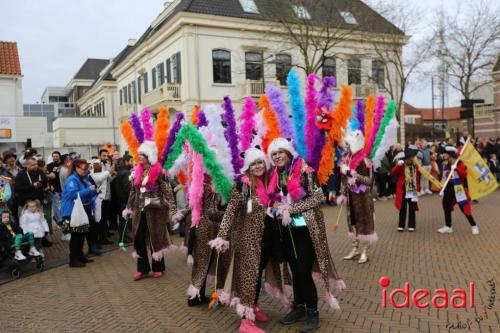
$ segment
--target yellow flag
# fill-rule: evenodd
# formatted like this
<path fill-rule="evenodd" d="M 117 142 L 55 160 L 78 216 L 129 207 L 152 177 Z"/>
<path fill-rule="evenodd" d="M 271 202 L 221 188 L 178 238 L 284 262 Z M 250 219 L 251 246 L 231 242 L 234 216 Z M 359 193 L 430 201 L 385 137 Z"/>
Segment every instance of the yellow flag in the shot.
<path fill-rule="evenodd" d="M 443 185 L 442 186 L 441 182 L 431 175 L 428 171 L 424 169 L 420 163 L 418 161 L 416 157 L 414 159 L 414 163 L 415 163 L 421 175 L 422 176 L 428 180 L 440 189 L 441 189 Z"/>
<path fill-rule="evenodd" d="M 460 159 L 467 167 L 467 180 L 469 192 L 472 200 L 478 199 L 492 193 L 497 189 L 498 185 L 494 176 L 490 171 L 488 166 L 474 147 L 470 142 L 467 142 L 461 154 Z"/>

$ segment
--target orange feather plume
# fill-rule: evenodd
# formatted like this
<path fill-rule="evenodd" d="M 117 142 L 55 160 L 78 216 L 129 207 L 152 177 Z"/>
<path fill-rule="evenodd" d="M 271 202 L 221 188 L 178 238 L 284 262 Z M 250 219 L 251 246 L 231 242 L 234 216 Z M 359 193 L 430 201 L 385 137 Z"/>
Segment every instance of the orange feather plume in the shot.
<path fill-rule="evenodd" d="M 193 125 L 197 125 L 199 119 L 198 118 L 199 113 L 200 111 L 200 107 L 197 105 L 195 105 L 192 110 L 191 117 L 191 121 Z"/>
<path fill-rule="evenodd" d="M 281 132 L 279 128 L 279 122 L 275 113 L 271 111 L 270 103 L 266 95 L 262 95 L 259 100 L 259 108 L 263 109 L 263 118 L 267 128 L 267 130 L 262 140 L 262 148 L 267 154 L 267 150 L 271 142 L 276 138 L 281 137 Z"/>
<path fill-rule="evenodd" d="M 334 163 L 334 145 L 335 141 L 338 145 L 342 145 L 343 130 L 347 127 L 348 121 L 352 114 L 351 106 L 352 100 L 352 89 L 345 85 L 341 87 L 341 97 L 334 113 L 332 123 L 333 125 L 328 133 L 327 141 L 322 151 L 322 155 L 318 170 L 318 180 L 321 185 L 326 184 L 329 176 L 333 173 Z"/>
<path fill-rule="evenodd" d="M 370 94 L 367 99 L 366 103 L 365 114 L 365 127 L 364 131 L 365 135 L 365 142 L 369 141 L 370 134 L 373 123 L 374 114 L 374 110 L 376 105 L 376 100 L 374 95 Z"/>
<path fill-rule="evenodd" d="M 168 108 L 162 105 L 159 109 L 156 126 L 154 138 L 158 151 L 158 157 L 162 157 L 167 140 L 170 126 L 169 113 Z"/>
<path fill-rule="evenodd" d="M 187 177 L 184 171 L 180 171 L 177 176 L 179 183 L 183 185 L 184 186 L 186 186 L 187 181 Z"/>
<path fill-rule="evenodd" d="M 139 156 L 138 152 L 139 144 L 136 138 L 135 138 L 133 130 L 131 124 L 127 121 L 121 123 L 120 128 L 121 133 L 127 144 L 129 148 L 130 154 L 131 154 L 133 158 L 135 163 L 139 163 Z"/>

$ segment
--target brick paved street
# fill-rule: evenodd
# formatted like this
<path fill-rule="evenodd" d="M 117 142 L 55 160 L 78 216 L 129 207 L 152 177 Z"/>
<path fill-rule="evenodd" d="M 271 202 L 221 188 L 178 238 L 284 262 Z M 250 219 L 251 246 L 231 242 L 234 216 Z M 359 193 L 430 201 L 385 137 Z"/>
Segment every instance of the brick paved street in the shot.
<path fill-rule="evenodd" d="M 321 332 L 500 332 L 500 301 L 497 294 L 492 310 L 483 311 L 489 302 L 488 298 L 492 292 L 486 281 L 495 279 L 498 287 L 500 280 L 499 236 L 500 191 L 472 206 L 481 234 L 474 238 L 466 221 L 459 211 L 454 213 L 454 234 L 440 235 L 435 230 L 444 223 L 438 196 L 423 197 L 420 202 L 421 210 L 417 214 L 417 233 L 396 233 L 397 214 L 392 201 L 376 202 L 376 227 L 380 240 L 370 253 L 370 261 L 363 265 L 342 260 L 350 245 L 346 235 L 345 220 L 343 216 L 340 229 L 334 234 L 332 227 L 338 212 L 338 208 L 324 208 L 328 219 L 329 238 L 333 257 L 338 270 L 346 281 L 348 289 L 337 296 L 343 310 L 331 311 L 320 301 Z M 167 275 L 158 280 L 150 278 L 139 282 L 131 281 L 136 266 L 128 250 L 127 254 L 113 252 L 103 255 L 85 269 L 70 269 L 64 266 L 26 277 L 0 286 L 0 332 L 7 332 L 226 332 L 236 332 L 240 321 L 232 309 L 224 308 L 210 311 L 205 308 L 187 308 L 185 290 L 189 283 L 190 271 L 182 254 L 176 253 L 167 260 Z M 446 288 L 450 293 L 455 288 L 468 288 L 469 281 L 476 282 L 475 309 L 440 310 L 430 309 L 382 309 L 381 304 L 381 288 L 377 280 L 385 274 L 393 280 L 388 290 L 403 286 L 406 281 L 412 282 L 412 290 L 419 288 Z M 295 332 L 298 326 L 282 327 L 277 320 L 287 312 L 279 303 L 263 296 L 261 307 L 272 319 L 262 327 L 269 332 Z M 447 322 L 456 325 L 470 320 L 470 329 L 446 329 Z"/>

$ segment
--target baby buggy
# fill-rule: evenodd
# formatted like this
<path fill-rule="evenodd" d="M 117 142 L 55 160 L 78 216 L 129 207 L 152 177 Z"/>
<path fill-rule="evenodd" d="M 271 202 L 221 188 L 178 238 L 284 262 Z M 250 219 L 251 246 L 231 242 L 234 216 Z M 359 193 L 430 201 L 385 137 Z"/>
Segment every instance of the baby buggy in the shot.
<path fill-rule="evenodd" d="M 21 267 L 30 264 L 35 263 L 38 271 L 44 271 L 44 259 L 40 256 L 30 256 L 28 250 L 29 246 L 30 245 L 26 242 L 22 244 L 22 249 L 24 256 L 25 254 L 26 259 L 22 260 L 16 260 L 14 255 L 15 251 L 14 246 L 7 248 L 4 246 L 0 247 L 0 267 L 6 267 L 10 271 L 13 279 L 18 279 L 21 275 Z"/>

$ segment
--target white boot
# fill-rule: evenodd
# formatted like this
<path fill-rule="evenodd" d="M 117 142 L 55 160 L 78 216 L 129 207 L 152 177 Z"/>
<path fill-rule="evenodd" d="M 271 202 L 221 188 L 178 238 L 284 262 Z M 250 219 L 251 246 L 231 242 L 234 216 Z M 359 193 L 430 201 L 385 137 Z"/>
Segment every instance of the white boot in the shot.
<path fill-rule="evenodd" d="M 477 224 L 476 226 L 472 226 L 471 229 L 473 235 L 477 235 L 479 234 L 479 230 Z"/>
<path fill-rule="evenodd" d="M 442 227 L 437 230 L 438 232 L 443 234 L 447 233 L 451 233 L 453 232 L 452 228 L 447 226 L 444 226 Z"/>
<path fill-rule="evenodd" d="M 33 246 L 31 246 L 29 251 L 29 255 L 32 256 L 40 256 L 40 252 L 38 252 L 38 250 Z"/>
<path fill-rule="evenodd" d="M 15 260 L 22 261 L 20 260 L 25 260 L 26 258 L 23 254 L 21 250 L 16 250 L 15 253 L 15 257 L 14 255 Z"/>
<path fill-rule="evenodd" d="M 360 264 L 364 263 L 368 261 L 368 255 L 367 257 L 369 246 L 368 244 L 363 244 L 361 247 L 361 254 L 360 258 L 358 262 Z"/>
<path fill-rule="evenodd" d="M 344 257 L 344 260 L 351 260 L 360 255 L 360 253 L 358 249 L 359 243 L 358 241 L 352 241 L 352 248 L 348 255 Z"/>

